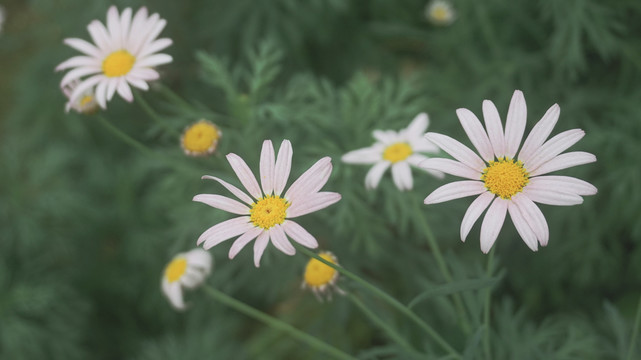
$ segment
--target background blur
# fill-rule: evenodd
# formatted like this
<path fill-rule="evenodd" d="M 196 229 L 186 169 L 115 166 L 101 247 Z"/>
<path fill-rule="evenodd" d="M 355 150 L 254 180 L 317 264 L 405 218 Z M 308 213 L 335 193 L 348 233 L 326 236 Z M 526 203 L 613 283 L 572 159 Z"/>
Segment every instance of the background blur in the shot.
<path fill-rule="evenodd" d="M 215 302 L 199 291 L 188 292 L 189 311 L 177 314 L 162 296 L 159 283 L 164 266 L 176 252 L 190 250 L 203 230 L 228 217 L 227 213 L 190 201 L 198 193 L 227 193 L 217 184 L 200 180 L 200 174 L 218 175 L 238 185 L 223 155 L 236 152 L 256 170 L 263 139 L 291 139 L 294 149 L 293 179 L 324 155 L 332 156 L 335 170 L 325 189 L 343 194 L 343 200 L 329 209 L 304 217 L 300 222 L 348 269 L 357 272 L 406 303 L 425 290 L 444 283 L 415 218 L 418 213 L 429 220 L 457 280 L 484 278 L 487 258 L 479 249 L 477 224 L 464 244 L 459 241 L 459 224 L 471 198 L 423 207 L 422 199 L 443 182 L 414 170 L 415 190 L 398 193 L 388 173 L 376 191 L 366 192 L 363 183 L 367 167 L 340 164 L 342 153 L 372 144 L 372 129 L 401 129 L 420 111 L 430 114 L 431 129 L 468 143 L 454 111 L 463 106 L 480 115 L 482 99 L 494 100 L 504 120 L 514 88 L 523 90 L 528 108 L 528 131 L 552 104 L 559 103 L 562 114 L 553 134 L 576 127 L 586 130 L 586 137 L 571 149 L 595 153 L 599 162 L 561 172 L 593 183 L 600 191 L 576 207 L 541 206 L 550 226 L 550 245 L 534 254 L 525 246 L 508 220 L 495 246 L 497 279 L 492 298 L 492 338 L 495 359 L 619 359 L 626 355 L 641 285 L 641 198 L 639 159 L 641 152 L 641 2 L 585 0 L 452 1 L 458 18 L 449 26 L 438 26 L 427 21 L 424 0 L 120 1 L 1 0 L 7 16 L 0 37 L 0 359 L 324 359 L 301 344 Z M 138 7 L 144 5 L 169 21 L 162 34 L 175 42 L 167 51 L 175 61 L 159 68 L 162 82 L 197 106 L 197 112 L 174 106 L 154 88 L 142 95 L 176 131 L 205 116 L 224 130 L 218 154 L 206 159 L 183 158 L 177 137 L 154 123 L 141 109 L 138 99 L 131 105 L 116 97 L 103 115 L 115 125 L 164 156 L 186 163 L 193 171 L 179 171 L 138 152 L 109 133 L 92 117 L 64 113 L 65 99 L 58 87 L 62 75 L 52 69 L 77 52 L 61 43 L 67 37 L 90 39 L 85 27 L 93 18 L 104 22 L 109 5 Z M 383 334 L 343 297 L 322 304 L 299 288 L 306 259 L 300 254 L 290 258 L 269 246 L 260 269 L 254 268 L 250 246 L 233 261 L 226 259 L 231 241 L 212 249 L 216 268 L 208 282 L 226 293 L 364 359 L 402 358 Z M 472 336 L 457 329 L 447 297 L 434 296 L 416 306 L 415 310 L 460 350 L 467 347 Z M 429 352 L 433 345 L 403 318 L 349 284 L 340 287 L 361 295 L 416 346 Z M 480 319 L 483 291 L 463 292 L 466 305 Z"/>

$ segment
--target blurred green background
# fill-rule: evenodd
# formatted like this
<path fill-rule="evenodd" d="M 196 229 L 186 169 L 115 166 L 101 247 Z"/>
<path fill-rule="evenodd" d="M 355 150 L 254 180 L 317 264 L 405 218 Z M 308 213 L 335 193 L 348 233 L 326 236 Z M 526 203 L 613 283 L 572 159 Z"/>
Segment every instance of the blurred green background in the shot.
<path fill-rule="evenodd" d="M 200 290 L 187 293 L 190 310 L 177 314 L 161 296 L 160 279 L 164 266 L 175 253 L 192 249 L 199 234 L 229 215 L 190 200 L 197 193 L 227 193 L 218 185 L 200 180 L 200 174 L 218 175 L 238 185 L 223 155 L 236 152 L 256 170 L 262 139 L 291 139 L 294 149 L 293 179 L 321 157 L 331 155 L 335 169 L 325 189 L 343 194 L 343 200 L 331 208 L 305 217 L 300 222 L 345 265 L 406 303 L 422 292 L 444 283 L 415 216 L 424 216 L 432 226 L 457 280 L 484 278 L 487 256 L 479 252 L 477 224 L 464 245 L 459 239 L 459 225 L 471 198 L 428 207 L 421 200 L 443 182 L 414 170 L 415 190 L 399 194 L 387 173 L 377 191 L 365 192 L 363 181 L 367 168 L 339 163 L 343 153 L 372 144 L 372 129 L 400 129 L 422 110 L 431 116 L 430 130 L 444 133 L 468 143 L 454 112 L 463 106 L 480 115 L 482 99 L 493 99 L 504 119 L 513 89 L 525 92 L 529 130 L 551 104 L 559 103 L 562 115 L 553 134 L 577 127 L 588 133 L 573 149 L 595 153 L 599 162 L 562 171 L 595 184 L 600 192 L 578 207 L 541 206 L 550 226 L 550 244 L 533 254 L 523 243 L 508 220 L 495 246 L 497 282 L 492 293 L 491 339 L 494 359 L 623 359 L 627 354 L 641 283 L 641 189 L 639 185 L 641 142 L 641 2 L 632 0 L 452 1 L 458 17 L 449 27 L 428 23 L 423 0 L 124 1 L 2 0 L 7 15 L 0 41 L 0 359 L 321 359 L 325 356 L 209 299 Z M 144 5 L 169 21 L 162 35 L 175 41 L 166 51 L 175 62 L 161 67 L 161 83 L 189 100 L 195 111 L 174 105 L 154 87 L 141 95 L 176 131 L 205 116 L 224 130 L 217 155 L 204 159 L 184 158 L 176 136 L 150 119 L 136 99 L 131 105 L 116 97 L 104 114 L 113 124 L 180 167 L 145 156 L 110 134 L 93 117 L 65 113 L 56 65 L 77 53 L 61 43 L 67 37 L 90 39 L 85 27 L 93 18 L 104 22 L 109 5 L 138 7 Z M 299 288 L 306 259 L 303 255 L 288 257 L 269 246 L 260 269 L 254 268 L 249 246 L 233 262 L 226 258 L 231 241 L 212 249 L 217 265 L 208 282 L 226 293 L 363 359 L 404 359 L 404 355 L 343 296 L 323 304 Z M 458 349 L 469 349 L 469 359 L 483 358 L 474 346 L 474 333 L 480 327 L 484 290 L 462 292 L 475 330 L 461 331 L 449 298 L 435 295 L 414 309 Z M 439 349 L 405 319 L 345 280 L 340 287 L 359 295 L 419 349 L 438 359 Z M 633 358 L 641 358 L 639 338 Z"/>

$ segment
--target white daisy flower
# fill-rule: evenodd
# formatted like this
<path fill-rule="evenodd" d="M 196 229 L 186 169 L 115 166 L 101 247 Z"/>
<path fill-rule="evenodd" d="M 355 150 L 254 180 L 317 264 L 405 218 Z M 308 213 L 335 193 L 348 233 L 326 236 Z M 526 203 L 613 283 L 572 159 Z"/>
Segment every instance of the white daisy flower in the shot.
<path fill-rule="evenodd" d="M 450 1 L 444 0 L 431 0 L 427 5 L 425 9 L 425 15 L 429 21 L 436 25 L 450 25 L 456 18 L 456 13 Z"/>
<path fill-rule="evenodd" d="M 597 194 L 597 188 L 586 182 L 569 176 L 541 176 L 551 172 L 596 161 L 594 154 L 583 152 L 561 153 L 579 141 L 585 134 L 583 130 L 575 129 L 563 132 L 546 141 L 558 119 L 561 109 L 555 103 L 532 129 L 517 155 L 526 124 L 527 110 L 522 91 L 516 90 L 512 97 L 507 116 L 505 132 L 496 106 L 489 99 L 483 102 L 484 129 L 477 117 L 467 109 L 457 109 L 457 115 L 468 137 L 479 153 L 480 157 L 466 146 L 451 137 L 436 133 L 429 133 L 425 136 L 458 161 L 446 159 L 428 159 L 420 165 L 430 169 L 469 179 L 444 185 L 432 192 L 425 200 L 425 204 L 433 204 L 468 196 L 479 195 L 472 203 L 464 215 L 460 231 L 461 240 L 465 241 L 470 230 L 485 209 L 489 206 L 481 226 L 480 243 L 482 252 L 488 253 L 498 236 L 508 212 L 518 232 L 528 247 L 534 251 L 548 243 L 549 231 L 546 219 L 536 203 L 565 206 L 581 204 L 584 200 L 581 196 Z"/>
<path fill-rule="evenodd" d="M 102 108 L 106 108 L 107 101 L 111 100 L 116 90 L 123 99 L 129 102 L 133 101 L 133 95 L 129 84 L 146 91 L 149 87 L 147 81 L 159 79 L 159 74 L 153 67 L 172 62 L 172 56 L 158 52 L 173 44 L 171 39 L 166 38 L 156 39 L 166 24 L 166 20 L 160 18 L 157 13 L 149 16 L 145 7 L 140 8 L 133 17 L 131 8 L 126 8 L 120 15 L 114 5 L 107 12 L 107 27 L 97 20 L 92 21 L 87 27 L 94 44 L 78 38 L 66 38 L 64 43 L 86 55 L 73 57 L 57 66 L 56 71 L 73 68 L 62 78 L 61 87 L 65 87 L 73 81 L 82 77 L 86 76 L 70 95 L 70 102 L 75 102 L 86 90 L 95 86 L 95 96 L 98 103 Z"/>
<path fill-rule="evenodd" d="M 208 251 L 197 248 L 188 252 L 177 254 L 166 267 L 162 278 L 161 285 L 163 292 L 173 307 L 179 310 L 184 310 L 186 306 L 183 299 L 182 288 L 193 289 L 201 285 L 210 273 L 212 268 L 212 258 Z"/>
<path fill-rule="evenodd" d="M 277 249 L 288 255 L 295 255 L 295 249 L 289 241 L 288 236 L 298 243 L 309 248 L 316 248 L 318 244 L 315 238 L 301 226 L 290 219 L 320 210 L 335 203 L 341 199 L 341 195 L 333 192 L 318 192 L 328 180 L 332 170 L 331 158 L 327 157 L 322 158 L 296 180 L 282 196 L 290 171 L 293 152 L 291 144 L 288 140 L 283 140 L 276 159 L 271 140 L 266 140 L 263 144 L 260 160 L 260 178 L 262 190 L 249 167 L 238 155 L 231 153 L 227 155 L 227 159 L 241 182 L 251 196 L 232 185 L 216 177 L 203 175 L 203 179 L 216 180 L 245 204 L 224 196 L 212 194 L 200 194 L 195 196 L 193 200 L 242 216 L 222 222 L 210 228 L 199 237 L 197 244 L 204 243 L 204 248 L 208 249 L 240 234 L 229 250 L 229 258 L 233 259 L 245 245 L 254 239 L 254 266 L 259 267 L 262 255 L 270 240 Z"/>
<path fill-rule="evenodd" d="M 335 291 L 342 295 L 346 293 L 336 285 L 339 275 L 338 271 L 316 259 L 312 258 L 308 261 L 305 269 L 303 282 L 300 286 L 304 289 L 310 288 L 319 301 L 323 301 L 323 296 L 326 296 L 328 300 L 331 300 L 333 291 Z M 333 264 L 338 265 L 338 259 L 334 254 L 328 251 L 321 251 L 317 255 Z"/>
<path fill-rule="evenodd" d="M 89 88 L 82 92 L 82 93 L 74 102 L 68 101 L 65 106 L 65 111 L 68 112 L 72 109 L 79 113 L 84 114 L 90 114 L 96 112 L 98 109 L 98 104 L 97 104 L 93 88 Z M 75 88 L 80 84 L 80 80 L 75 80 L 62 88 L 64 95 L 69 99 Z"/>
<path fill-rule="evenodd" d="M 407 128 L 397 132 L 392 130 L 373 130 L 373 137 L 378 141 L 370 147 L 352 151 L 342 156 L 342 162 L 353 164 L 375 164 L 366 175 L 365 183 L 366 189 L 376 189 L 385 171 L 390 167 L 394 183 L 400 191 L 413 189 L 413 180 L 410 165 L 417 167 L 419 163 L 429 158 L 421 153 L 439 153 L 439 148 L 423 137 L 429 124 L 428 114 L 422 113 L 414 118 Z M 440 171 L 426 170 L 434 176 L 440 178 L 444 176 Z"/>

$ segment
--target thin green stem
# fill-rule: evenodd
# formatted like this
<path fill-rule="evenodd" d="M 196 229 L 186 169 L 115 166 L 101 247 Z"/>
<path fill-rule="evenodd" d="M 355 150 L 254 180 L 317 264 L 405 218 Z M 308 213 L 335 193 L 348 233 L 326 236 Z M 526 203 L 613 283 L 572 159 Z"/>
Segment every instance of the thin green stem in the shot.
<path fill-rule="evenodd" d="M 166 97 L 170 100 L 172 101 L 179 106 L 189 110 L 189 111 L 193 111 L 193 106 L 186 100 L 176 93 L 168 87 L 160 83 L 159 88 L 160 92 Z"/>
<path fill-rule="evenodd" d="M 490 328 L 491 294 L 491 287 L 488 287 L 485 294 L 484 309 L 483 315 L 483 319 L 485 330 L 483 341 L 483 346 L 486 359 L 491 360 L 490 333 Z M 487 268 L 486 273 L 486 277 L 490 278 L 492 274 L 493 268 L 494 249 L 492 249 L 488 256 Z"/>
<path fill-rule="evenodd" d="M 158 115 L 144 98 L 138 91 L 135 91 L 135 97 L 137 101 L 150 118 L 156 122 L 163 128 L 168 131 L 173 135 L 180 138 L 181 133 L 172 127 L 163 119 Z"/>
<path fill-rule="evenodd" d="M 108 130 L 114 135 L 126 143 L 139 150 L 147 155 L 155 157 L 158 156 L 154 152 L 144 145 L 138 141 L 131 137 L 115 126 L 110 122 L 100 115 L 97 116 L 98 121 Z"/>
<path fill-rule="evenodd" d="M 641 297 L 640 297 L 636 313 L 635 320 L 630 341 L 630 344 L 628 350 L 626 359 L 628 360 L 632 359 L 632 357 L 639 332 L 639 329 L 641 321 Z"/>
<path fill-rule="evenodd" d="M 421 319 L 412 311 L 407 307 L 397 300 L 383 291 L 351 272 L 342 267 L 327 261 L 308 249 L 297 245 L 298 250 L 306 255 L 319 261 L 333 268 L 346 277 L 356 282 L 375 295 L 380 298 L 405 315 L 422 329 L 440 346 L 449 353 L 459 358 L 462 355 L 458 352 L 431 327 Z"/>
<path fill-rule="evenodd" d="M 332 356 L 337 359 L 341 359 L 356 360 L 356 358 L 321 340 L 302 331 L 282 321 L 233 298 L 214 288 L 206 284 L 203 289 L 210 297 L 232 308 L 237 311 L 263 323 L 273 328 L 284 332 L 302 342 L 317 350 Z"/>

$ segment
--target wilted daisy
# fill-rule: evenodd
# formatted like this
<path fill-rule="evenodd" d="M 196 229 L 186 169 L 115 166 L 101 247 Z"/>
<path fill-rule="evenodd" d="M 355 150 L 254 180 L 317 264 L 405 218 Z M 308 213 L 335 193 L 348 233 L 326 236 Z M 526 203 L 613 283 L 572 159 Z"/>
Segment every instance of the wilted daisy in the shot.
<path fill-rule="evenodd" d="M 535 203 L 563 206 L 581 204 L 583 200 L 582 196 L 596 194 L 597 188 L 586 182 L 569 176 L 541 176 L 551 172 L 596 161 L 594 154 L 579 151 L 560 154 L 584 137 L 584 131 L 579 129 L 565 131 L 546 141 L 558 119 L 561 109 L 555 103 L 532 129 L 517 155 L 526 124 L 526 103 L 521 91 L 515 90 L 507 115 L 505 132 L 496 106 L 489 99 L 483 102 L 484 129 L 477 117 L 467 109 L 457 109 L 457 115 L 468 137 L 479 153 L 480 157 L 466 146 L 454 139 L 442 134 L 429 133 L 425 136 L 458 161 L 446 159 L 428 159 L 421 166 L 468 179 L 447 184 L 438 188 L 425 199 L 425 204 L 433 204 L 468 196 L 479 195 L 472 203 L 465 214 L 461 224 L 460 235 L 463 242 L 476 221 L 487 207 L 489 207 L 481 226 L 480 242 L 482 251 L 487 253 L 497 238 L 508 212 L 515 227 L 527 246 L 536 251 L 539 243 L 543 246 L 548 244 L 549 230 L 543 214 Z"/>
<path fill-rule="evenodd" d="M 212 265 L 212 257 L 208 252 L 199 248 L 187 252 L 177 254 L 165 268 L 161 283 L 163 292 L 170 302 L 173 307 L 181 311 L 186 308 L 183 298 L 183 288 L 192 289 L 197 287 L 203 283 L 211 271 Z"/>
<path fill-rule="evenodd" d="M 74 102 L 68 101 L 65 106 L 65 111 L 68 112 L 72 109 L 79 113 L 86 114 L 90 114 L 96 112 L 98 109 L 98 105 L 95 97 L 93 88 L 87 88 Z M 69 99 L 75 88 L 80 84 L 80 80 L 74 80 L 62 89 L 65 96 Z"/>
<path fill-rule="evenodd" d="M 206 120 L 200 120 L 186 128 L 181 137 L 181 146 L 186 155 L 195 156 L 204 156 L 213 153 L 216 149 L 219 140 L 222 135 L 222 133 L 219 128 L 212 123 Z"/>
<path fill-rule="evenodd" d="M 315 238 L 301 226 L 291 219 L 322 209 L 335 203 L 341 199 L 341 195 L 333 192 L 318 192 L 328 180 L 332 170 L 331 158 L 327 157 L 322 158 L 296 180 L 282 196 L 290 171 L 293 152 L 291 144 L 288 140 L 283 140 L 276 159 L 272 141 L 267 140 L 263 143 L 260 160 L 260 179 L 262 190 L 252 172 L 242 158 L 233 153 L 227 154 L 227 159 L 240 181 L 251 196 L 232 185 L 216 177 L 204 175 L 203 179 L 216 180 L 245 204 L 224 196 L 212 194 L 201 194 L 194 196 L 194 200 L 241 216 L 220 223 L 210 228 L 199 237 L 197 244 L 204 243 L 204 248 L 208 249 L 226 240 L 240 235 L 233 244 L 229 252 L 229 258 L 233 259 L 243 247 L 254 239 L 254 264 L 258 267 L 263 253 L 270 240 L 277 249 L 288 255 L 295 255 L 295 249 L 287 237 L 308 248 L 316 248 L 318 244 Z"/>
<path fill-rule="evenodd" d="M 431 0 L 427 5 L 425 11 L 426 16 L 429 21 L 436 25 L 448 25 L 452 23 L 456 18 L 456 14 L 454 10 L 450 1 L 444 0 Z"/>
<path fill-rule="evenodd" d="M 149 15 L 145 7 L 140 8 L 133 17 L 131 8 L 126 8 L 120 15 L 114 5 L 107 10 L 107 27 L 97 20 L 92 21 L 87 27 L 94 44 L 78 38 L 66 38 L 64 43 L 86 55 L 73 57 L 57 66 L 55 71 L 71 69 L 63 78 L 60 84 L 63 88 L 75 80 L 86 76 L 70 95 L 70 102 L 75 102 L 88 89 L 95 87 L 95 99 L 102 108 L 106 108 L 107 101 L 111 100 L 116 90 L 123 99 L 130 102 L 134 100 L 130 86 L 134 86 L 143 90 L 148 90 L 147 81 L 158 79 L 160 74 L 152 67 L 172 62 L 172 57 L 158 52 L 171 45 L 172 41 L 167 38 L 156 39 L 166 24 L 166 20 L 160 18 L 158 14 Z"/>
<path fill-rule="evenodd" d="M 410 165 L 415 166 L 428 158 L 423 153 L 439 153 L 439 148 L 426 139 L 424 135 L 429 123 L 427 114 L 421 113 L 414 118 L 407 128 L 397 132 L 392 130 L 373 130 L 373 137 L 378 141 L 370 147 L 352 151 L 342 156 L 342 162 L 356 164 L 374 164 L 367 174 L 365 180 L 366 189 L 373 189 L 377 187 L 385 171 L 390 167 L 394 183 L 400 191 L 412 189 L 413 181 Z M 441 179 L 444 175 L 439 171 L 427 170 L 431 174 Z"/>
<path fill-rule="evenodd" d="M 301 285 L 303 289 L 310 288 L 319 301 L 322 301 L 324 296 L 331 300 L 333 290 L 341 294 L 345 294 L 342 290 L 336 286 L 339 275 L 338 271 L 316 259 L 311 258 L 306 266 L 304 274 L 304 279 Z M 338 265 L 338 260 L 334 254 L 328 251 L 321 251 L 318 255 L 325 260 L 333 264 Z"/>

